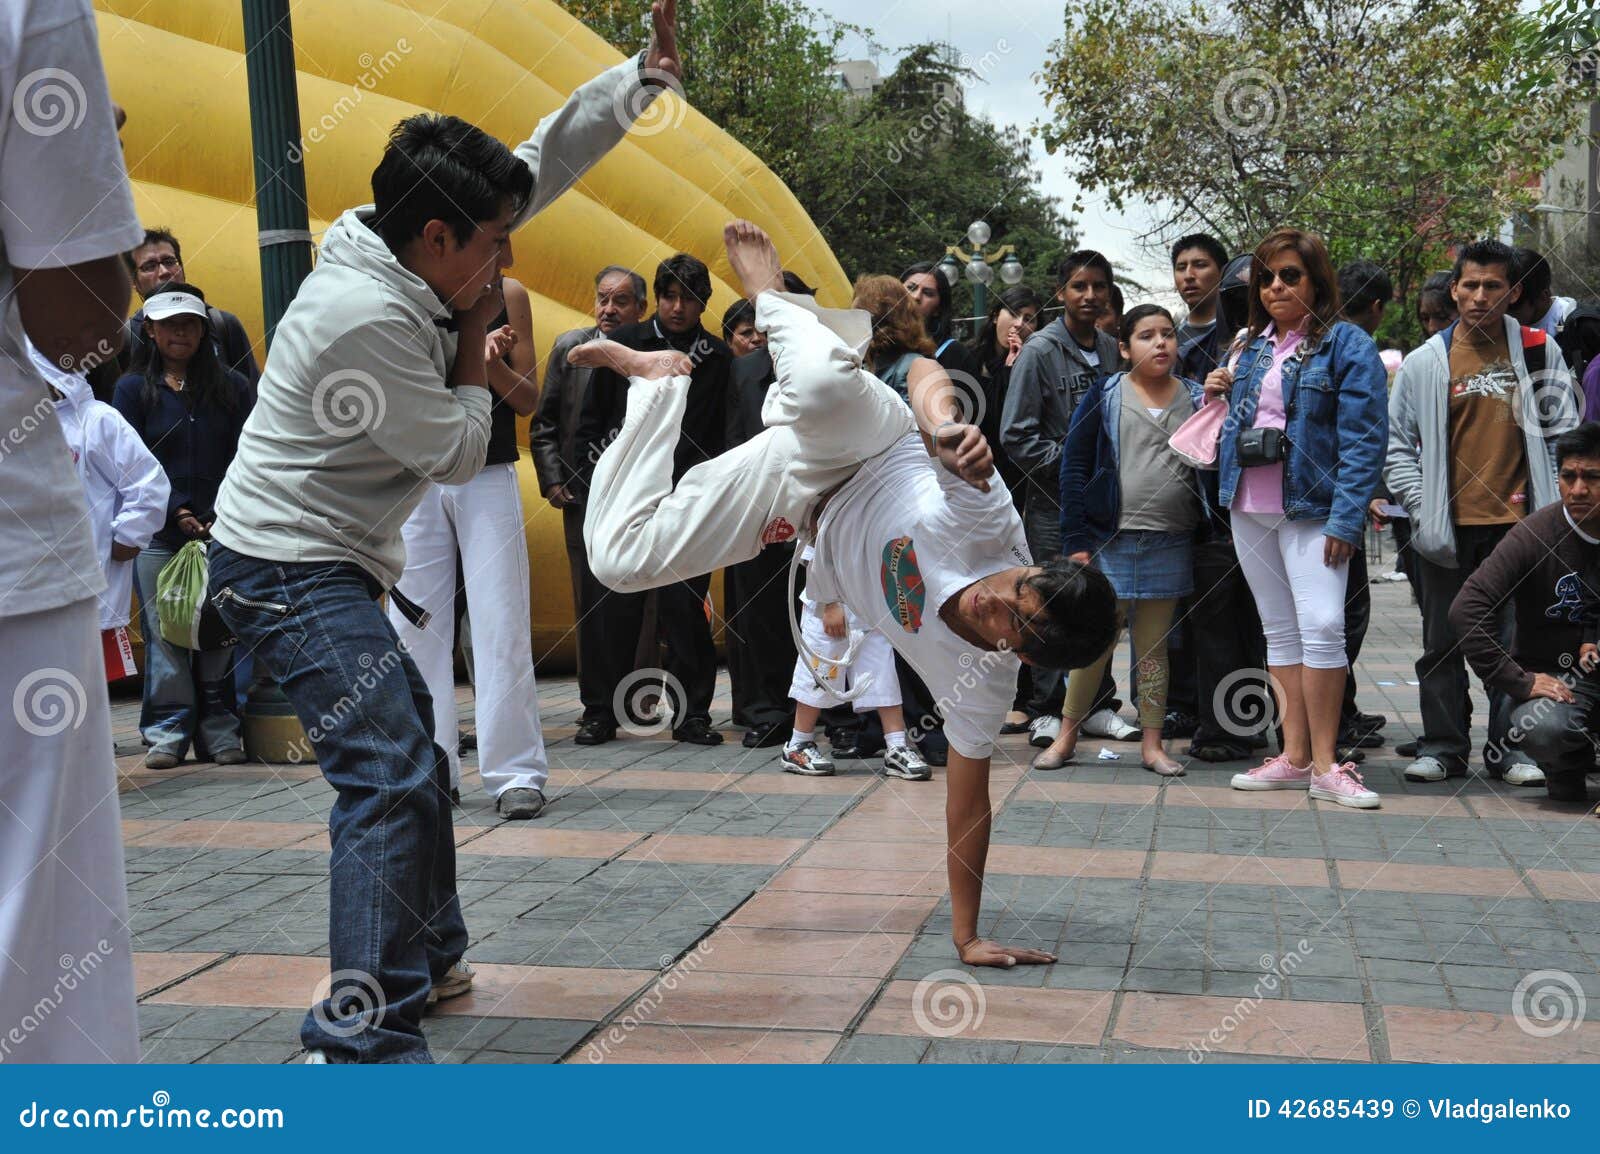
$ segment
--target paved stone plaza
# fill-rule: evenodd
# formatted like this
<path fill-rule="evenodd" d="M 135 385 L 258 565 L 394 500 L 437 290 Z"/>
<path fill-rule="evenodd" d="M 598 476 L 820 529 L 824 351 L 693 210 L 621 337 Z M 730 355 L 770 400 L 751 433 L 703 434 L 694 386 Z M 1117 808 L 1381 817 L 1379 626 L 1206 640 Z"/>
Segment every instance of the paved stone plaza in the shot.
<path fill-rule="evenodd" d="M 864 762 L 841 762 L 839 777 L 807 780 L 780 772 L 773 750 L 744 750 L 737 730 L 716 750 L 633 736 L 590 750 L 570 743 L 578 711 L 575 682 L 565 677 L 540 684 L 552 769 L 549 809 L 534 823 L 502 822 L 470 773 L 456 818 L 458 870 L 478 985 L 426 1023 L 435 1058 L 452 1062 L 621 1062 L 1600 1061 L 1600 820 L 1484 778 L 1408 787 L 1389 746 L 1371 751 L 1363 771 L 1385 801 L 1379 812 L 1353 812 L 1290 793 L 1242 794 L 1226 787 L 1237 766 L 1191 765 L 1188 776 L 1163 783 L 1137 765 L 1137 744 L 1085 740 L 1076 767 L 1030 774 L 1025 736 L 1003 738 L 992 777 L 996 815 L 982 931 L 1060 954 L 1055 966 L 965 971 L 953 952 L 944 865 L 943 770 L 929 784 L 883 780 Z M 289 1062 L 299 1055 L 298 1025 L 327 966 L 326 817 L 332 795 L 314 767 L 192 765 L 161 773 L 141 769 L 136 700 L 114 701 L 144 1053 L 147 1062 Z M 1360 675 L 1362 708 L 1389 715 L 1389 743 L 1415 735 L 1418 716 L 1412 664 L 1421 630 L 1406 584 L 1379 584 Z M 724 675 L 713 719 L 729 716 Z M 1562 1023 L 1581 1004 L 1588 1020 Z"/>

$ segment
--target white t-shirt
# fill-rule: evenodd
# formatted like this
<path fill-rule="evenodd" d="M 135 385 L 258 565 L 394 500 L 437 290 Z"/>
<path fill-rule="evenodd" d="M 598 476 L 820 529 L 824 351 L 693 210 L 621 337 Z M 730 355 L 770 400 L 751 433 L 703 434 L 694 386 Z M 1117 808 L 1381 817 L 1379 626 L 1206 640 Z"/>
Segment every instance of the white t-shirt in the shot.
<path fill-rule="evenodd" d="M 807 582 L 808 594 L 818 601 L 843 600 L 864 628 L 877 629 L 922 677 L 940 707 L 950 745 L 968 758 L 987 758 L 1014 696 L 1019 660 L 1014 654 L 986 651 L 963 640 L 940 619 L 937 611 L 950 598 L 983 577 L 1032 561 L 1008 488 L 993 474 L 990 492 L 982 493 L 950 473 L 929 456 L 919 434 L 912 433 L 866 464 L 828 503 L 821 518 Z"/>
<path fill-rule="evenodd" d="M 0 618 L 43 612 L 98 595 L 105 588 L 82 494 L 47 385 L 30 362 L 14 290 L 12 268 L 62 268 L 130 250 L 144 238 L 129 189 L 88 0 L 9 0 L 0 6 L 0 282 Z"/>

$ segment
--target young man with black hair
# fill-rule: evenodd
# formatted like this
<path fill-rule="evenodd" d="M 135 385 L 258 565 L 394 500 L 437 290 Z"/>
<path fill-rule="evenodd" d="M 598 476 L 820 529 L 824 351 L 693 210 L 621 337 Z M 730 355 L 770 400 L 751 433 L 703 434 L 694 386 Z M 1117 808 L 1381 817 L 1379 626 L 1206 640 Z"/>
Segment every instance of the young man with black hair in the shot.
<path fill-rule="evenodd" d="M 125 256 L 135 286 L 142 300 L 163 291 L 168 284 L 186 281 L 179 240 L 168 228 L 146 228 L 143 242 Z M 237 315 L 214 306 L 208 306 L 211 340 L 224 367 L 241 374 L 253 385 L 260 375 L 250 339 Z M 118 362 L 124 370 L 142 361 L 144 347 L 147 339 L 142 306 L 127 322 L 125 342 Z"/>
<path fill-rule="evenodd" d="M 1065 257 L 1059 267 L 1055 298 L 1063 307 L 1062 317 L 1037 331 L 1023 346 L 1012 368 L 1000 424 L 1000 441 L 1013 462 L 1023 471 L 1026 490 L 1023 521 L 1031 554 L 1042 562 L 1060 554 L 1059 470 L 1062 447 L 1077 403 L 1091 385 L 1117 371 L 1120 355 L 1118 339 L 1097 326 L 1109 303 L 1114 271 L 1108 259 L 1094 250 L 1078 250 Z M 1064 688 L 1061 670 L 1037 666 L 1031 670 L 1033 693 L 1025 708 L 1030 717 L 1030 745 L 1047 746 L 1058 736 Z M 1125 741 L 1139 731 L 1118 716 L 1115 685 L 1108 668 L 1093 712 L 1083 722 L 1084 733 Z"/>
<path fill-rule="evenodd" d="M 1061 558 L 1033 565 L 1009 493 L 994 469 L 992 454 L 977 427 L 960 423 L 956 391 L 940 367 L 914 368 L 907 382 L 911 405 L 861 366 L 872 325 L 864 311 L 819 310 L 808 298 L 784 294 L 777 254 L 766 234 L 745 221 L 725 228 L 730 264 L 756 309 L 778 376 L 764 406 L 765 430 L 754 439 L 674 479 L 673 454 L 677 423 L 692 387 L 692 361 L 685 353 L 642 353 L 608 341 L 578 347 L 571 355 L 581 363 L 603 364 L 630 377 L 627 419 L 595 470 L 586 536 L 596 574 L 615 588 L 645 589 L 748 559 L 773 540 L 805 536 L 815 541 L 807 592 L 818 601 L 842 601 L 864 626 L 879 629 L 939 695 L 950 745 L 947 807 L 948 865 L 955 943 L 964 964 L 1004 966 L 1054 961 L 1051 954 L 981 939 L 978 911 L 990 832 L 989 766 L 993 745 L 1014 693 L 1018 659 L 1065 669 L 1091 663 L 1110 643 L 1115 631 L 1115 599 L 1108 581 L 1092 568 Z"/>
<path fill-rule="evenodd" d="M 1539 765 L 1551 800 L 1574 802 L 1586 801 L 1586 776 L 1595 768 L 1595 735 L 1600 729 L 1600 678 L 1593 643 L 1600 614 L 1600 423 L 1589 422 L 1561 435 L 1555 443 L 1560 500 L 1518 521 L 1463 585 L 1448 614 L 1466 657 L 1483 682 L 1502 693 L 1509 717 L 1502 728 L 1525 756 Z M 1514 640 L 1509 652 L 1502 644 L 1502 619 L 1509 605 L 1515 619 Z"/>
<path fill-rule="evenodd" d="M 1546 257 L 1531 248 L 1520 247 L 1513 250 L 1512 282 L 1520 288 L 1520 294 L 1509 310 L 1512 317 L 1524 326 L 1541 330 L 1549 337 L 1555 337 L 1566 318 L 1576 307 L 1575 298 L 1552 295 L 1552 271 Z"/>
<path fill-rule="evenodd" d="M 1460 639 L 1450 620 L 1450 605 L 1471 575 L 1522 518 L 1559 500 L 1553 450 L 1557 437 L 1577 425 L 1575 396 L 1559 349 L 1542 329 L 1521 327 L 1508 313 L 1523 291 L 1514 280 L 1515 259 L 1511 248 L 1495 240 L 1479 240 L 1461 248 L 1450 286 L 1460 318 L 1407 356 L 1392 386 L 1385 484 L 1410 516 L 1420 592 L 1424 651 L 1416 663 L 1423 728 L 1416 759 L 1404 770 L 1407 781 L 1432 782 L 1468 774 L 1471 707 Z M 1490 685 L 1489 743 L 1483 753 L 1488 772 L 1513 784 L 1540 784 L 1543 774 L 1527 759 L 1503 765 L 1506 708 L 1502 691 Z"/>
<path fill-rule="evenodd" d="M 742 299 L 736 302 L 725 311 L 721 324 L 723 341 L 728 345 L 732 358 L 737 359 L 764 347 L 765 337 L 755 327 L 754 306 L 748 301 Z"/>
<path fill-rule="evenodd" d="M 1384 742 L 1378 733 L 1388 721 L 1383 715 L 1362 713 L 1357 706 L 1355 668 L 1371 618 L 1371 597 L 1364 538 L 1349 559 L 1345 609 L 1345 643 L 1349 669 L 1341 710 L 1339 742 L 1344 760 L 1363 760 L 1361 749 L 1378 747 Z M 1393 299 L 1393 285 L 1386 271 L 1375 262 L 1359 259 L 1348 262 L 1338 270 L 1341 316 L 1372 336 L 1381 323 L 1387 303 Z M 1387 523 L 1380 510 L 1390 496 L 1384 488 L 1369 501 L 1373 517 Z"/>
<path fill-rule="evenodd" d="M 621 142 L 630 122 L 617 110 L 648 107 L 663 76 L 679 76 L 672 0 L 653 6 L 653 33 L 647 50 L 580 87 L 514 151 L 458 117 L 419 113 L 397 125 L 371 178 L 375 204 L 348 211 L 328 227 L 317 263 L 278 326 L 268 367 L 219 498 L 210 554 L 210 594 L 227 624 L 280 682 L 337 794 L 330 817 L 330 989 L 301 1025 L 312 1062 L 431 1062 L 420 1021 L 429 1004 L 468 991 L 473 971 L 461 960 L 468 938 L 456 892 L 448 758 L 432 738 L 432 702 L 414 661 L 404 652 L 377 598 L 386 590 L 404 608 L 394 589 L 405 565 L 401 528 L 431 483 L 463 484 L 482 470 L 490 434 L 486 330 L 500 306 L 491 286 L 512 260 L 512 233 Z"/>
<path fill-rule="evenodd" d="M 569 563 L 577 636 L 579 697 L 582 708 L 574 744 L 597 745 L 614 739 L 618 726 L 608 671 L 633 659 L 638 636 L 620 636 L 605 627 L 616 599 L 631 596 L 611 592 L 594 579 L 582 540 L 588 473 L 604 446 L 579 443 L 576 429 L 594 370 L 568 363 L 567 354 L 573 347 L 641 321 L 649 304 L 645 279 L 631 268 L 610 264 L 595 275 L 594 325 L 563 332 L 555 341 L 547 359 L 544 385 L 529 430 L 530 447 L 542 495 L 562 513 L 565 544 Z"/>
<path fill-rule="evenodd" d="M 682 353 L 693 362 L 692 384 L 674 455 L 674 478 L 723 451 L 730 356 L 727 346 L 700 323 L 711 296 L 711 278 L 705 262 L 680 252 L 660 263 L 654 277 L 655 314 L 648 320 L 616 330 L 607 338 L 626 348 L 649 353 Z M 717 659 L 707 607 L 709 573 L 685 575 L 685 579 L 662 587 L 657 595 L 659 629 L 666 643 L 666 683 L 681 685 L 685 701 L 670 700 L 674 739 L 707 746 L 720 744 L 724 737 L 711 727 L 710 708 L 715 689 Z M 577 434 L 580 444 L 610 444 L 627 412 L 628 380 L 602 367 L 596 371 L 587 392 Z M 643 618 L 643 600 L 619 600 L 610 606 L 605 627 L 623 637 L 640 634 Z M 631 661 L 609 670 L 606 679 L 614 692 L 632 670 Z"/>
<path fill-rule="evenodd" d="M 1172 245 L 1171 254 L 1174 287 L 1182 299 L 1188 311 L 1177 331 L 1180 376 L 1201 381 L 1220 364 L 1233 334 L 1218 323 L 1218 292 L 1228 260 L 1226 248 L 1215 238 L 1203 232 L 1183 236 Z"/>

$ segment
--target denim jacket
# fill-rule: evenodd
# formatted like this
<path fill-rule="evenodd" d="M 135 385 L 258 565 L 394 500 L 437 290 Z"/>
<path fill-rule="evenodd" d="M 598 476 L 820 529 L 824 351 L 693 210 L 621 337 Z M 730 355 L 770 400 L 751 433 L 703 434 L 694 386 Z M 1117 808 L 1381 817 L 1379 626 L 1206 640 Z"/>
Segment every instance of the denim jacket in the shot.
<path fill-rule="evenodd" d="M 1094 552 L 1116 533 L 1120 519 L 1120 424 L 1122 408 L 1122 383 L 1126 374 L 1120 372 L 1091 387 L 1077 406 L 1062 450 L 1059 478 L 1061 518 L 1061 554 L 1065 556 L 1080 552 Z M 1204 401 L 1203 385 L 1180 377 L 1197 411 Z M 1199 498 L 1203 518 L 1209 517 L 1209 507 L 1192 469 L 1189 476 Z"/>
<path fill-rule="evenodd" d="M 1284 513 L 1288 520 L 1327 520 L 1326 534 L 1358 546 L 1362 543 L 1369 502 L 1378 489 L 1388 435 L 1386 373 L 1373 340 L 1356 325 L 1340 321 L 1315 340 L 1302 341 L 1281 370 L 1289 450 L 1284 466 Z M 1262 381 L 1271 365 L 1267 338 L 1260 334 L 1246 346 L 1235 365 L 1229 416 L 1224 426 L 1218 452 L 1219 500 L 1230 508 L 1242 473 L 1237 450 L 1238 434 L 1254 424 Z"/>

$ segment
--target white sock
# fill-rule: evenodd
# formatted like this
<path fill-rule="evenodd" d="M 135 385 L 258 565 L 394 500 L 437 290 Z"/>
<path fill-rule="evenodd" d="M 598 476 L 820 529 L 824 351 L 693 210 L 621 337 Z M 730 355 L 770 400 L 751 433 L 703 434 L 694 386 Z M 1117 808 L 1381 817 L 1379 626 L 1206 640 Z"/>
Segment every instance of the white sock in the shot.
<path fill-rule="evenodd" d="M 791 750 L 795 749 L 806 743 L 814 743 L 814 730 L 803 732 L 795 728 L 785 748 Z"/>
<path fill-rule="evenodd" d="M 897 748 L 905 748 L 907 744 L 906 732 L 902 730 L 890 732 L 885 732 L 884 736 L 887 747 L 892 749 Z"/>

